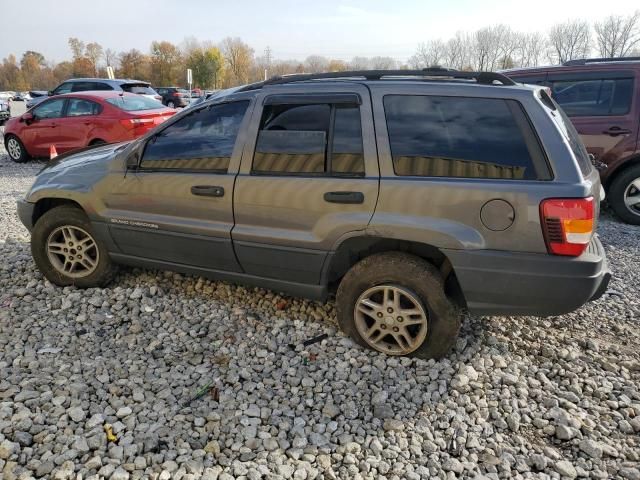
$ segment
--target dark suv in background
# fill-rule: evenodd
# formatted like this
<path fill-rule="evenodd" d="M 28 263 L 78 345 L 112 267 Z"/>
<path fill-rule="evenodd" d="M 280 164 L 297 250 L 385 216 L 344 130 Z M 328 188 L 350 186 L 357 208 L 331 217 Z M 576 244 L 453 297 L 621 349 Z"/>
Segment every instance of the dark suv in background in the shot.
<path fill-rule="evenodd" d="M 607 193 L 608 202 L 620 218 L 629 223 L 640 225 L 640 57 L 628 58 L 601 58 L 567 61 L 564 65 L 503 71 L 506 75 L 518 82 L 548 86 L 555 101 L 560 105 L 579 133 L 587 149 L 595 158 L 596 162 L 604 164 L 600 170 L 602 180 Z"/>
<path fill-rule="evenodd" d="M 190 102 L 191 94 L 188 90 L 182 88 L 176 87 L 156 87 L 155 89 L 162 98 L 162 103 L 167 106 L 171 108 L 184 107 L 188 106 Z"/>

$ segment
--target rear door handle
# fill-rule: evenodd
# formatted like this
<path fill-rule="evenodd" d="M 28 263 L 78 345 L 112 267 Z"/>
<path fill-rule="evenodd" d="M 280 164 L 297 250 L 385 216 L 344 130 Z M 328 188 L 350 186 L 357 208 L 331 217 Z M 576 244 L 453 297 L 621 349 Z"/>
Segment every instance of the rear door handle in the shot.
<path fill-rule="evenodd" d="M 191 186 L 191 194 L 201 196 L 220 197 L 224 197 L 224 188 L 220 186 L 199 185 L 197 186 Z"/>
<path fill-rule="evenodd" d="M 626 129 L 622 129 L 622 128 L 617 126 L 613 126 L 603 132 L 603 133 L 611 136 L 615 136 L 619 135 L 628 134 L 632 133 L 631 130 Z"/>
<path fill-rule="evenodd" d="M 340 191 L 335 191 L 333 192 L 326 192 L 324 195 L 324 201 L 331 203 L 354 204 L 360 204 L 364 203 L 364 195 L 362 192 Z"/>

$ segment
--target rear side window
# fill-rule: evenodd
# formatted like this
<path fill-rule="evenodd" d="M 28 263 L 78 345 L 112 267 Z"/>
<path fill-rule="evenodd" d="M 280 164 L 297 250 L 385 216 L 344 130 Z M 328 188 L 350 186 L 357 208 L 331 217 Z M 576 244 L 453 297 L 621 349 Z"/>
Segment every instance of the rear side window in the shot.
<path fill-rule="evenodd" d="M 238 133 L 248 105 L 249 101 L 240 101 L 216 105 L 197 110 L 183 117 L 174 123 L 163 129 L 160 133 L 149 140 L 145 149 L 141 163 L 142 168 L 158 170 L 211 171 L 222 173 L 227 171 Z"/>
<path fill-rule="evenodd" d="M 520 105 L 512 100 L 480 98 L 405 95 L 389 95 L 384 97 L 384 106 L 395 175 L 404 176 L 448 177 L 533 180 L 549 178 L 549 173 L 539 144 Z"/>
<path fill-rule="evenodd" d="M 358 105 L 340 104 L 317 104 L 301 105 L 278 104 L 265 106 L 262 118 L 254 155 L 252 172 L 262 174 L 292 175 L 303 174 L 353 176 L 363 176 L 365 172 L 363 151 L 360 110 Z"/>
<path fill-rule="evenodd" d="M 552 82 L 552 94 L 557 103 L 561 105 L 568 116 L 600 116 L 623 115 L 628 113 L 631 105 L 633 89 L 633 78 L 621 78 L 619 79 L 558 80 Z"/>
<path fill-rule="evenodd" d="M 123 96 L 125 95 L 112 98 L 107 98 L 105 101 L 122 110 L 129 111 L 136 111 L 156 109 L 165 108 L 160 102 L 150 98 L 142 96 Z"/>
<path fill-rule="evenodd" d="M 83 116 L 88 116 L 95 115 L 99 114 L 101 109 L 99 104 L 88 100 L 73 98 L 75 99 L 69 99 L 66 116 L 68 117 Z"/>

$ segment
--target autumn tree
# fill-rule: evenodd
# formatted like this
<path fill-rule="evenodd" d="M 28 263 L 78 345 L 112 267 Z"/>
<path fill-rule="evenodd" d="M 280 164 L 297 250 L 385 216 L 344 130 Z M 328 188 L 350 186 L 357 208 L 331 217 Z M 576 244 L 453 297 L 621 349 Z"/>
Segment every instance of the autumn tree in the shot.
<path fill-rule="evenodd" d="M 98 75 L 98 65 L 100 61 L 104 55 L 103 47 L 99 44 L 95 42 L 86 45 L 85 50 L 85 54 L 86 58 L 88 58 L 92 65 L 94 70 L 94 75 Z"/>
<path fill-rule="evenodd" d="M 348 70 L 348 66 L 346 62 L 345 62 L 341 60 L 333 59 L 331 60 L 330 60 L 327 67 L 327 71 L 332 72 L 339 72 Z"/>
<path fill-rule="evenodd" d="M 137 49 L 131 49 L 130 51 L 119 53 L 119 59 L 120 67 L 118 71 L 118 76 L 124 78 L 130 78 L 144 80 L 150 80 L 150 61 L 148 57 Z"/>
<path fill-rule="evenodd" d="M 221 42 L 220 49 L 224 57 L 226 68 L 224 86 L 227 87 L 248 83 L 252 68 L 254 51 L 238 37 L 227 37 Z"/>
<path fill-rule="evenodd" d="M 197 48 L 192 50 L 185 59 L 186 67 L 192 69 L 193 80 L 195 85 L 199 87 L 208 89 L 213 88 L 218 88 L 220 81 L 221 83 L 224 64 L 224 59 L 219 49 L 215 47 Z"/>
<path fill-rule="evenodd" d="M 163 86 L 173 85 L 179 83 L 185 83 L 182 81 L 178 81 L 180 71 L 181 71 L 182 58 L 181 53 L 177 46 L 167 41 L 153 41 L 151 47 L 151 80 L 154 85 Z"/>

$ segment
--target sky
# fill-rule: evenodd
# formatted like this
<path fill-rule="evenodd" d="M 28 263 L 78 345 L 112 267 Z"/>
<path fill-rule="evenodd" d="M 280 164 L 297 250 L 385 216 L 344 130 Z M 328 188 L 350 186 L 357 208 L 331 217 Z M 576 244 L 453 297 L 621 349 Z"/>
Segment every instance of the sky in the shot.
<path fill-rule="evenodd" d="M 502 23 L 522 32 L 547 31 L 551 25 L 576 17 L 593 22 L 609 15 L 627 15 L 640 8 L 639 0 L 618 0 L 611 2 L 588 0 L 562 0 L 538 2 L 491 0 L 297 0 L 239 0 L 235 1 L 199 0 L 44 0 L 0 0 L 1 23 L 0 32 L 0 59 L 12 53 L 19 59 L 25 50 L 40 51 L 48 60 L 61 61 L 71 56 L 67 41 L 68 37 L 76 37 L 86 42 L 99 42 L 103 47 L 121 51 L 136 48 L 147 53 L 152 40 L 167 40 L 180 45 L 188 36 L 217 43 L 226 36 L 240 37 L 260 55 L 270 46 L 272 58 L 301 60 L 312 54 L 345 60 L 358 56 L 389 56 L 405 62 L 415 51 L 419 43 L 432 39 L 447 39 L 459 31 L 472 31 L 482 27 Z"/>

